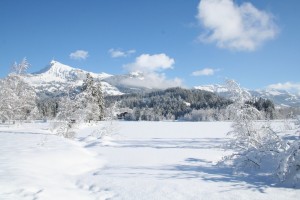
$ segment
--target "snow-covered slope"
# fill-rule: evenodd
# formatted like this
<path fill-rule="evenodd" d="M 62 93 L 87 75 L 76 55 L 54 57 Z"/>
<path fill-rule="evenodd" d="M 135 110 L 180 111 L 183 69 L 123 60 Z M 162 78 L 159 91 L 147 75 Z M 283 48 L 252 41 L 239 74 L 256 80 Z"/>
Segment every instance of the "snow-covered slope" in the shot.
<path fill-rule="evenodd" d="M 221 85 L 216 84 L 212 85 L 208 85 L 196 86 L 194 87 L 195 89 L 207 91 L 220 94 L 223 93 L 228 93 L 228 90 L 225 86 Z"/>
<path fill-rule="evenodd" d="M 113 76 L 108 74 L 104 73 L 97 74 L 68 66 L 61 63 L 57 61 L 51 61 L 49 65 L 45 68 L 38 72 L 31 74 L 27 75 L 25 79 L 29 84 L 35 88 L 38 93 L 44 93 L 48 94 L 50 93 L 58 95 L 67 91 L 68 91 L 68 88 L 75 88 L 82 85 L 83 81 L 86 77 L 86 74 L 89 73 L 93 76 L 96 81 L 101 81 L 103 85 L 103 90 L 104 94 L 114 95 L 118 95 L 122 94 L 117 88 L 111 85 L 106 82 L 103 82 L 103 79 Z"/>
<path fill-rule="evenodd" d="M 263 90 L 251 91 L 251 92 L 253 96 L 257 96 L 269 99 L 273 101 L 276 105 L 287 107 L 285 106 L 299 107 L 300 105 L 300 96 L 289 92 L 284 90 L 266 89 L 267 90 Z"/>
<path fill-rule="evenodd" d="M 244 89 L 247 91 L 254 97 L 260 97 L 272 100 L 277 106 L 284 106 L 299 107 L 300 105 L 300 96 L 289 92 L 284 90 L 267 89 L 263 90 L 252 90 Z M 216 84 L 217 85 L 209 85 L 195 86 L 194 88 L 196 89 L 203 90 L 215 93 L 221 96 L 227 97 L 229 94 L 227 89 L 225 86 Z"/>

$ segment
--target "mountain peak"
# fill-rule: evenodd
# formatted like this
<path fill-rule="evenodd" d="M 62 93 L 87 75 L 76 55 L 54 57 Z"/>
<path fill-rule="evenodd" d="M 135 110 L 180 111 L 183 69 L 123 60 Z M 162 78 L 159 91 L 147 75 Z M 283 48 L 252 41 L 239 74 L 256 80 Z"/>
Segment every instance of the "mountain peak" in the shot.
<path fill-rule="evenodd" d="M 32 74 L 36 77 L 39 77 L 45 81 L 46 82 L 56 81 L 60 82 L 71 81 L 75 81 L 79 79 L 84 79 L 85 77 L 85 72 L 82 70 L 70 67 L 70 66 L 63 64 L 58 61 L 54 60 L 51 60 L 48 66 L 47 65 L 44 69 Z"/>
<path fill-rule="evenodd" d="M 87 73 L 90 73 L 95 79 L 100 80 L 112 76 L 112 75 L 104 73 L 96 74 L 98 73 L 89 72 L 63 64 L 60 62 L 55 60 L 51 60 L 48 66 L 41 70 L 32 74 L 33 75 L 33 79 L 43 79 L 44 82 L 66 82 L 73 81 L 71 82 L 81 81 L 85 79 Z"/>
<path fill-rule="evenodd" d="M 53 59 L 50 61 L 50 65 L 54 65 L 55 63 L 59 63 L 59 62 Z"/>
<path fill-rule="evenodd" d="M 50 67 L 49 70 L 57 71 L 61 71 L 61 72 L 65 71 L 69 71 L 74 70 L 76 69 L 71 67 L 67 65 L 66 65 L 54 60 L 53 59 L 50 63 Z"/>
<path fill-rule="evenodd" d="M 33 74 L 37 75 L 38 74 L 51 73 L 59 71 L 70 71 L 75 69 L 71 67 L 63 64 L 57 61 L 53 60 L 51 60 L 49 64 L 50 65 L 48 65 L 44 68 L 37 72 L 33 73 Z"/>

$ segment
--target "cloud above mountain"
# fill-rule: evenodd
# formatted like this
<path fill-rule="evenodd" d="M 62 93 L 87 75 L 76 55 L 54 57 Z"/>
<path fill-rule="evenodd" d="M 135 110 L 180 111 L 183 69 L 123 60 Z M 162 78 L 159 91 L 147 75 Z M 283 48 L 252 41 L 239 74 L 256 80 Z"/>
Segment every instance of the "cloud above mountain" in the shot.
<path fill-rule="evenodd" d="M 150 89 L 166 89 L 172 87 L 179 87 L 183 85 L 183 81 L 179 78 L 169 79 L 167 79 L 166 75 L 162 73 L 146 73 L 148 74 L 143 74 L 143 77 L 141 78 L 128 78 L 121 81 L 122 84 L 127 86 L 134 87 L 142 87 Z"/>
<path fill-rule="evenodd" d="M 112 58 L 126 57 L 130 56 L 130 55 L 135 53 L 136 51 L 137 50 L 131 49 L 132 50 L 123 51 L 119 49 L 110 48 L 108 52 Z"/>
<path fill-rule="evenodd" d="M 286 90 L 290 92 L 295 93 L 299 95 L 300 95 L 300 83 L 284 82 L 286 83 L 282 83 L 272 84 L 266 87 L 269 89 L 284 90 Z"/>
<path fill-rule="evenodd" d="M 192 74 L 190 75 L 195 76 L 210 76 L 214 75 L 217 71 L 219 71 L 218 69 L 206 68 L 204 68 L 204 69 L 192 72 Z"/>
<path fill-rule="evenodd" d="M 275 38 L 278 32 L 278 29 L 274 21 L 274 17 L 268 12 L 258 9 L 248 2 L 245 2 L 239 5 L 232 0 L 201 0 L 198 6 L 198 13 L 196 17 L 203 26 L 205 30 L 205 33 L 201 34 L 199 38 L 201 42 L 215 43 L 220 48 L 221 48 L 239 51 L 254 51 L 266 41 Z"/>
<path fill-rule="evenodd" d="M 89 56 L 88 51 L 81 50 L 77 50 L 77 51 L 70 53 L 69 57 L 74 60 L 84 60 Z"/>
<path fill-rule="evenodd" d="M 163 53 L 160 54 L 152 54 L 154 55 L 147 54 L 143 54 L 137 57 L 133 63 L 130 63 L 123 66 L 127 71 L 132 72 L 138 72 L 143 74 L 142 79 L 136 78 L 128 78 L 123 80 L 122 83 L 126 85 L 135 87 L 135 86 L 139 87 L 143 87 L 155 89 L 163 89 L 171 87 L 175 87 L 182 86 L 183 82 L 180 78 L 168 79 L 163 72 L 168 69 L 174 69 L 175 60 Z"/>
<path fill-rule="evenodd" d="M 143 54 L 139 56 L 135 59 L 135 62 L 125 65 L 124 68 L 130 71 L 149 72 L 155 72 L 164 70 L 168 69 L 172 69 L 174 64 L 175 64 L 175 60 L 172 58 L 163 53 L 159 54 L 152 54 L 154 55 L 147 54 Z"/>

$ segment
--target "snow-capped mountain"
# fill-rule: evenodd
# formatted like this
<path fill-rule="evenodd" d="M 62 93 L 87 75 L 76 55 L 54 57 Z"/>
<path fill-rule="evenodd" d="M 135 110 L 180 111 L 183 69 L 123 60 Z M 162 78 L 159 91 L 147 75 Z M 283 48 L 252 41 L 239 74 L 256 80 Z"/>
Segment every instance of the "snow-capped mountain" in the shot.
<path fill-rule="evenodd" d="M 137 72 L 133 72 L 128 74 L 118 75 L 112 75 L 105 73 L 95 73 L 89 72 L 69 66 L 53 60 L 48 66 L 36 73 L 26 75 L 25 81 L 35 88 L 38 93 L 42 93 L 48 95 L 59 95 L 67 92 L 71 88 L 75 88 L 81 86 L 85 78 L 87 73 L 90 73 L 96 81 L 101 81 L 104 94 L 109 95 L 120 95 L 126 93 L 133 93 L 150 91 L 153 89 L 147 86 L 147 81 L 143 73 Z M 277 106 L 290 106 L 295 107 L 300 106 L 300 95 L 293 94 L 286 91 L 270 89 L 262 90 L 246 90 L 252 94 L 252 96 L 257 97 L 267 98 L 273 101 Z M 196 89 L 203 90 L 215 93 L 221 96 L 228 97 L 228 91 L 225 86 L 216 84 L 214 85 L 205 85 L 193 87 Z"/>
<path fill-rule="evenodd" d="M 104 94 L 109 95 L 121 95 L 125 93 L 133 93 L 149 91 L 152 89 L 144 86 L 134 86 L 129 83 L 138 81 L 143 82 L 144 78 L 144 74 L 139 72 L 133 72 L 128 74 L 118 75 L 112 75 L 105 73 L 101 73 L 99 74 L 86 71 L 69 66 L 61 63 L 57 61 L 52 60 L 48 66 L 41 70 L 37 72 L 30 74 L 26 75 L 25 81 L 35 88 L 36 92 L 48 95 L 58 95 L 63 94 L 71 88 L 75 88 L 81 86 L 85 78 L 87 73 L 90 73 L 93 77 L 95 81 L 101 81 L 102 86 Z"/>
<path fill-rule="evenodd" d="M 284 90 L 266 89 L 265 90 L 261 90 L 251 91 L 252 95 L 255 96 L 256 96 L 269 99 L 271 100 L 277 105 L 285 107 L 291 106 L 292 107 L 299 107 L 300 105 L 300 95 L 293 94 L 289 92 Z"/>
<path fill-rule="evenodd" d="M 115 87 L 102 80 L 104 79 L 113 76 L 109 74 L 103 73 L 98 74 L 89 72 L 79 69 L 68 66 L 61 63 L 57 61 L 51 61 L 49 65 L 45 68 L 40 71 L 26 76 L 25 81 L 35 88 L 38 93 L 53 94 L 60 95 L 58 94 L 64 93 L 70 88 L 75 88 L 82 85 L 83 81 L 86 77 L 86 74 L 89 73 L 93 76 L 96 81 L 101 81 L 103 89 L 104 94 L 113 95 L 118 95 L 123 94 Z"/>
<path fill-rule="evenodd" d="M 252 90 L 244 89 L 247 91 L 254 97 L 261 97 L 263 98 L 272 100 L 277 106 L 287 107 L 291 106 L 292 107 L 299 107 L 300 105 L 300 96 L 289 92 L 284 90 L 267 89 L 261 90 Z M 195 86 L 194 88 L 196 89 L 203 90 L 215 93 L 221 96 L 227 97 L 229 94 L 228 95 L 228 90 L 225 86 L 216 84 L 214 85 L 209 85 Z"/>
<path fill-rule="evenodd" d="M 228 90 L 225 86 L 216 84 L 214 85 L 208 85 L 196 86 L 194 87 L 195 89 L 207 91 L 220 94 L 223 94 L 224 97 L 227 92 L 228 94 Z"/>
<path fill-rule="evenodd" d="M 44 82 L 60 82 L 81 81 L 85 79 L 86 78 L 86 74 L 89 73 L 95 78 L 93 79 L 101 80 L 108 77 L 112 76 L 112 75 L 104 73 L 98 74 L 71 67 L 63 64 L 57 61 L 52 60 L 48 66 L 40 71 L 32 74 L 32 80 L 38 80 L 39 83 L 42 78 Z"/>

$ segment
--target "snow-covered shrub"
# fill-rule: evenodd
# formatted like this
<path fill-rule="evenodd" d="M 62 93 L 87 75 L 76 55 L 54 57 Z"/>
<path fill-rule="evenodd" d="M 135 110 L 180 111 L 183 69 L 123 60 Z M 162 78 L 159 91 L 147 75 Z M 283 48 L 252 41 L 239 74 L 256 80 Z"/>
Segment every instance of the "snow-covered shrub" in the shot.
<path fill-rule="evenodd" d="M 270 125 L 263 122 L 259 122 L 255 121 L 262 118 L 261 113 L 254 107 L 244 102 L 248 101 L 251 97 L 251 95 L 242 89 L 240 87 L 236 82 L 232 80 L 227 80 L 227 89 L 231 92 L 233 104 L 228 106 L 229 111 L 233 113 L 234 117 L 232 126 L 232 130 L 228 133 L 232 138 L 228 146 L 236 152 L 231 155 L 224 158 L 222 162 L 226 162 L 230 161 L 234 165 L 236 170 L 242 170 L 246 168 L 260 168 L 263 161 L 267 161 L 266 158 L 268 158 L 268 162 L 274 162 L 278 156 L 285 149 L 285 145 L 282 141 L 272 129 Z"/>
<path fill-rule="evenodd" d="M 233 149 L 236 153 L 224 158 L 224 161 L 232 160 L 236 170 L 243 170 L 247 168 L 261 168 L 264 162 L 270 162 L 276 165 L 277 159 L 279 154 L 284 151 L 285 147 L 285 143 L 280 139 L 275 131 L 271 127 L 268 123 L 255 121 L 261 118 L 261 113 L 257 109 L 253 107 L 248 105 L 244 105 L 238 109 L 234 108 L 234 104 L 232 108 L 236 114 L 232 126 L 232 130 L 227 134 L 232 137 L 232 138 L 228 145 L 229 148 Z"/>
<path fill-rule="evenodd" d="M 286 151 L 283 152 L 280 157 L 281 158 L 279 164 L 277 172 L 278 178 L 282 181 L 292 182 L 293 184 L 297 184 L 300 180 L 300 140 L 298 139 L 290 144 Z"/>
<path fill-rule="evenodd" d="M 61 136 L 65 138 L 71 139 L 75 137 L 76 133 L 73 129 L 74 128 L 71 122 L 61 121 L 53 121 L 55 122 L 50 122 L 49 127 L 50 131 L 55 134 L 59 136 Z"/>
<path fill-rule="evenodd" d="M 236 170 L 241 170 L 257 168 L 257 169 L 265 167 L 267 165 L 272 165 L 274 166 L 272 170 L 275 170 L 278 160 L 280 156 L 286 149 L 286 145 L 277 134 L 277 133 L 273 131 L 271 127 L 262 123 L 251 121 L 244 120 L 233 123 L 233 131 L 227 133 L 232 136 L 232 140 L 230 142 L 228 146 L 236 152 L 229 156 L 224 159 L 224 161 L 232 160 Z"/>
<path fill-rule="evenodd" d="M 291 130 L 295 129 L 295 122 L 293 120 L 289 119 L 285 119 L 284 122 L 284 128 L 283 126 L 284 130 Z"/>
<path fill-rule="evenodd" d="M 112 136 L 118 132 L 118 127 L 116 123 L 117 122 L 111 121 L 104 123 L 100 128 L 99 128 L 93 131 L 92 136 L 96 137 L 98 139 L 103 139 L 103 138 Z"/>
<path fill-rule="evenodd" d="M 291 182 L 293 184 L 300 184 L 300 118 L 298 117 L 297 117 L 295 122 L 295 126 L 297 126 L 297 129 L 295 133 L 296 137 L 294 141 L 290 142 L 287 143 L 287 147 L 285 151 L 280 155 L 280 160 L 277 171 L 276 173 L 281 181 Z"/>
<path fill-rule="evenodd" d="M 277 132 L 274 131 L 268 123 L 256 120 L 261 118 L 261 113 L 255 108 L 244 103 L 248 95 L 245 96 L 238 84 L 233 81 L 228 81 L 228 88 L 234 95 L 233 104 L 228 107 L 231 112 L 235 113 L 235 115 L 232 127 L 232 131 L 228 133 L 232 138 L 228 146 L 236 152 L 223 158 L 223 160 L 219 163 L 232 164 L 236 170 L 244 170 L 248 168 L 265 168 L 269 174 L 272 173 L 278 176 L 281 181 L 296 183 L 300 182 L 300 135 L 293 141 L 285 141 L 279 137 Z M 300 131 L 300 127 L 299 125 L 298 131 Z"/>

